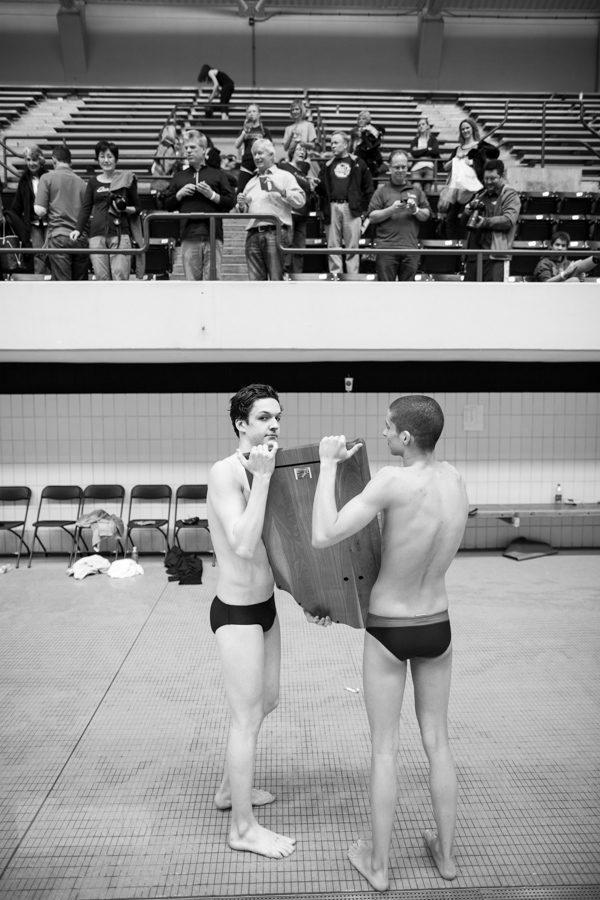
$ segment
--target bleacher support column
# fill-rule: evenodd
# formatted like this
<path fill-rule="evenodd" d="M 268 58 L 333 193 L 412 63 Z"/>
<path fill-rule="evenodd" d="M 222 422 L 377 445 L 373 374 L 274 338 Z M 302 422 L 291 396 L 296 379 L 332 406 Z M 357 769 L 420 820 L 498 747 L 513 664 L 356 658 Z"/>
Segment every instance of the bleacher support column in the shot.
<path fill-rule="evenodd" d="M 66 80 L 77 80 L 78 77 L 85 76 L 87 69 L 86 32 L 85 21 L 85 4 L 79 0 L 60 0 L 60 8 L 57 14 L 57 21 L 63 66 Z"/>
<path fill-rule="evenodd" d="M 443 49 L 444 29 L 444 21 L 441 15 L 432 16 L 421 13 L 419 21 L 417 65 L 418 89 L 435 89 L 439 87 L 439 79 Z"/>

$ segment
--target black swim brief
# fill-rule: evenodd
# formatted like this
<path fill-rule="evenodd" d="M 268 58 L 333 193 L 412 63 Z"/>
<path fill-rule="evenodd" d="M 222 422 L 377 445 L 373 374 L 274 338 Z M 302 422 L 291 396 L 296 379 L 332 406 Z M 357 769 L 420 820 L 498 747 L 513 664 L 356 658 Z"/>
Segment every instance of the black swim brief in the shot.
<path fill-rule="evenodd" d="M 273 594 L 267 601 L 247 606 L 234 605 L 223 603 L 216 595 L 212 603 L 210 611 L 210 623 L 213 634 L 223 625 L 248 625 L 259 624 L 265 633 L 273 626 L 277 613 Z"/>
<path fill-rule="evenodd" d="M 451 631 L 448 610 L 432 615 L 409 617 L 384 617 L 367 613 L 366 631 L 374 637 L 398 659 L 402 661 L 416 657 L 434 658 L 443 654 L 451 644 Z"/>

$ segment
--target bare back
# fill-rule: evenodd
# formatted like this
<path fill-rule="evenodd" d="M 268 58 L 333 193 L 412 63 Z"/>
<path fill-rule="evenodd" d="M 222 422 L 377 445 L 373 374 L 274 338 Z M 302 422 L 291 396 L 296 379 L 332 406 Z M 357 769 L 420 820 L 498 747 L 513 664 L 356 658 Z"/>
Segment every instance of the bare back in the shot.
<path fill-rule="evenodd" d="M 448 605 L 445 583 L 445 575 L 460 545 L 468 515 L 468 501 L 464 480 L 449 463 L 434 461 L 430 464 L 385 470 L 389 500 L 383 513 L 382 558 L 379 576 L 371 594 L 370 612 L 384 616 L 404 616 L 427 615 L 446 610 Z"/>
<path fill-rule="evenodd" d="M 274 590 L 274 581 L 263 542 L 260 540 L 252 558 L 242 558 L 233 550 L 231 538 L 231 530 L 235 523 L 243 514 L 248 504 L 250 492 L 246 471 L 234 455 L 217 462 L 209 474 L 208 484 L 207 511 L 211 536 L 219 566 L 216 592 L 221 601 L 234 605 L 251 605 L 268 600 Z"/>

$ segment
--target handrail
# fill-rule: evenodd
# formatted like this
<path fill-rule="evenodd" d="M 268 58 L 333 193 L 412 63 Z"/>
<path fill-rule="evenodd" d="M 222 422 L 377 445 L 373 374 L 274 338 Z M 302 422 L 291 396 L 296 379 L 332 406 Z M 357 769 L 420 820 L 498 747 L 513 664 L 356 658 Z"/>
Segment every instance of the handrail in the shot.
<path fill-rule="evenodd" d="M 210 267 L 210 280 L 216 280 L 216 257 L 215 248 L 217 219 L 244 219 L 249 220 L 257 218 L 256 214 L 242 213 L 176 213 L 158 211 L 148 213 L 143 220 L 143 229 L 144 241 L 142 247 L 118 249 L 119 255 L 140 256 L 150 249 L 150 222 L 156 220 L 180 221 L 185 219 L 200 220 L 209 219 L 211 260 Z M 482 265 L 484 258 L 529 255 L 563 255 L 546 248 L 509 249 L 505 251 L 455 246 L 446 248 L 402 248 L 402 255 L 462 255 L 475 256 L 477 264 L 476 281 L 482 281 Z M 316 256 L 321 255 L 387 255 L 399 253 L 397 248 L 372 247 L 344 248 L 329 247 L 323 248 L 312 247 L 294 248 L 282 245 L 282 223 L 275 215 L 260 214 L 260 220 L 271 223 L 276 227 L 277 247 L 282 253 L 289 254 Z M 49 255 L 65 254 L 74 255 L 115 255 L 115 249 L 99 248 L 47 248 L 13 248 L 0 246 L 0 254 Z M 577 258 L 591 256 L 589 250 L 569 250 L 569 255 Z"/>

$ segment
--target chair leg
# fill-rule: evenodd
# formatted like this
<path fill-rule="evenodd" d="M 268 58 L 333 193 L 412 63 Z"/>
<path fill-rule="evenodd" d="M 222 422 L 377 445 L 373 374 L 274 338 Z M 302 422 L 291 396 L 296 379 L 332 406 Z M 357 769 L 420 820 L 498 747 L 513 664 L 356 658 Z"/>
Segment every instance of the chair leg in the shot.
<path fill-rule="evenodd" d="M 34 533 L 31 546 L 28 564 L 28 568 L 30 568 L 34 551 L 34 546 L 36 539 L 40 545 L 47 558 L 48 554 L 47 551 L 41 540 L 38 535 L 38 528 L 34 526 Z"/>

